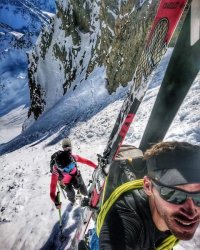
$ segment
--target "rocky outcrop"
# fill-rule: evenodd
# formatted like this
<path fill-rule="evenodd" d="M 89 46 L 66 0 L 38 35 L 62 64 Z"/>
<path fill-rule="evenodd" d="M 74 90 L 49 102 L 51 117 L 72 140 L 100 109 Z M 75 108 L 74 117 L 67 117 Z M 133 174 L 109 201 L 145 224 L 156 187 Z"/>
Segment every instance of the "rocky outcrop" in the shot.
<path fill-rule="evenodd" d="M 100 10 L 99 1 L 80 1 L 82 0 L 64 1 L 61 0 L 56 2 L 57 8 L 56 15 L 52 18 L 50 26 L 44 27 L 33 50 L 29 54 L 29 69 L 31 100 L 31 105 L 29 113 L 29 116 L 33 115 L 36 120 L 42 112 L 54 105 L 57 100 L 69 90 L 73 89 L 85 79 L 89 73 L 90 66 L 93 62 L 93 51 L 97 44 L 98 35 L 100 31 L 99 10 Z"/>
<path fill-rule="evenodd" d="M 38 40 L 36 45 L 29 55 L 29 71 L 31 95 L 31 105 L 29 115 L 37 119 L 42 112 L 47 110 L 59 100 L 63 95 L 77 87 L 84 82 L 96 66 L 104 66 L 106 70 L 107 89 L 110 94 L 117 89 L 120 85 L 125 86 L 132 80 L 137 63 L 140 57 L 147 34 L 155 15 L 158 4 L 158 0 L 123 0 L 119 1 L 109 0 L 88 0 L 84 1 L 80 0 L 59 0 L 56 3 L 57 7 L 56 16 L 52 19 L 50 27 L 43 29 Z"/>
<path fill-rule="evenodd" d="M 151 5 L 147 1 L 143 1 L 143 5 L 141 6 L 138 1 L 121 1 L 120 9 L 116 2 L 117 1 L 103 1 L 101 16 L 102 23 L 103 23 L 101 31 L 102 31 L 101 44 L 100 51 L 105 51 L 104 55 L 102 59 L 107 68 L 108 88 L 109 92 L 115 91 L 119 84 L 126 86 L 128 82 L 132 79 L 137 63 L 141 53 L 147 32 L 148 31 L 154 17 L 158 1 L 152 1 Z"/>

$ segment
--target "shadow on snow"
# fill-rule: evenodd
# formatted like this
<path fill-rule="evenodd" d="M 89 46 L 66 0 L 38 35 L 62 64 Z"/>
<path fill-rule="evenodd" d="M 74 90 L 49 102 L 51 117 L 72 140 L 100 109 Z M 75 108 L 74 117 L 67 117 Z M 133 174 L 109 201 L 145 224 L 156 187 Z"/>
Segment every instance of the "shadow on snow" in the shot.
<path fill-rule="evenodd" d="M 42 250 L 64 250 L 70 242 L 72 239 L 71 235 L 76 229 L 80 219 L 81 213 L 81 209 L 82 208 L 78 207 L 73 211 L 72 218 L 74 219 L 74 223 L 72 224 L 68 227 L 67 226 L 70 217 L 69 215 L 73 208 L 71 204 L 69 204 L 64 212 L 62 216 L 62 220 L 63 228 L 62 234 L 66 240 L 62 241 L 60 239 L 61 234 L 60 230 L 60 226 L 59 221 L 55 224 L 48 239 L 44 245 L 39 249 Z"/>
<path fill-rule="evenodd" d="M 77 123 L 82 122 L 86 122 L 102 110 L 108 105 L 113 102 L 120 99 L 120 98 L 124 98 L 126 88 L 116 96 L 110 96 L 106 99 L 98 102 L 89 103 L 89 101 L 86 106 L 76 104 L 76 106 L 71 107 L 71 110 L 67 113 L 63 111 L 60 107 L 64 108 L 66 104 L 60 101 L 57 109 L 53 108 L 47 112 L 43 114 L 26 130 L 16 137 L 10 141 L 6 143 L 0 145 L 0 155 L 15 151 L 26 145 L 34 143 L 33 147 L 34 146 L 44 141 L 49 137 L 54 135 L 57 133 L 56 137 L 45 146 L 46 147 L 53 145 L 57 143 L 65 137 L 69 135 L 71 129 L 76 126 Z"/>

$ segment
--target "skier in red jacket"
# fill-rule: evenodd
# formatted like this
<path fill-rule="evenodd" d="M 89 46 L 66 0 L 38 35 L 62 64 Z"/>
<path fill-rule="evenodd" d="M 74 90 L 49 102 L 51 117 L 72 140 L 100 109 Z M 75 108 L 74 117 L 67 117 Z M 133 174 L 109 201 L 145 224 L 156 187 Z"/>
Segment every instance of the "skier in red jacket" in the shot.
<path fill-rule="evenodd" d="M 77 162 L 83 163 L 91 167 L 96 168 L 96 164 L 89 160 L 78 155 L 74 155 L 71 153 L 72 149 L 71 142 L 69 138 L 65 138 L 64 140 L 63 138 L 62 145 L 63 151 L 58 151 L 51 156 L 51 163 L 50 163 L 52 175 L 51 177 L 50 192 L 50 196 L 55 205 L 58 210 L 61 206 L 61 204 L 58 200 L 58 198 L 56 195 L 56 190 L 57 182 L 59 181 L 60 186 L 66 191 L 68 199 L 74 204 L 75 200 L 75 192 L 74 188 L 79 190 L 82 195 L 87 195 L 87 189 L 84 182 L 80 172 L 81 171 L 77 169 Z"/>

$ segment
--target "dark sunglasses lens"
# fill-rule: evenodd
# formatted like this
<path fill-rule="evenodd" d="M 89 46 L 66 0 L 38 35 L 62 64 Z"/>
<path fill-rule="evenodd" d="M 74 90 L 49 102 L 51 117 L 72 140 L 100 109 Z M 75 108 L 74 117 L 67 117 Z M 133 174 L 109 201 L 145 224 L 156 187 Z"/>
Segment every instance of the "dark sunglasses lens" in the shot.
<path fill-rule="evenodd" d="M 165 200 L 171 203 L 177 204 L 181 204 L 182 203 L 187 199 L 187 195 L 183 192 L 181 192 L 181 191 L 166 187 L 162 187 L 160 191 L 160 196 Z"/>
<path fill-rule="evenodd" d="M 161 198 L 168 202 L 179 205 L 180 204 L 184 203 L 188 197 L 190 197 L 192 198 L 195 205 L 199 207 L 200 207 L 200 193 L 192 194 L 190 194 L 186 192 L 173 188 L 167 187 L 153 181 L 153 183 L 156 188 L 159 192 Z"/>
<path fill-rule="evenodd" d="M 196 206 L 200 207 L 200 194 L 197 196 L 195 196 L 192 198 Z"/>
<path fill-rule="evenodd" d="M 181 204 L 185 202 L 188 197 L 190 197 L 194 200 L 193 201 L 196 206 L 200 207 L 200 194 L 191 195 L 191 196 L 184 192 L 177 190 L 165 187 L 162 187 L 160 191 L 160 196 L 165 200 L 171 203 L 176 204 Z"/>

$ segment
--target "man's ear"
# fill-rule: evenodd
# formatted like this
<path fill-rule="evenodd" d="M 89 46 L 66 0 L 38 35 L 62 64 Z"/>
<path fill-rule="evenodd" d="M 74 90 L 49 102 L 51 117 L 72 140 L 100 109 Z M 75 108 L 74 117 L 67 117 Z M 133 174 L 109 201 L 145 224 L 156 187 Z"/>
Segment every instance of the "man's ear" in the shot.
<path fill-rule="evenodd" d="M 145 193 L 149 196 L 153 195 L 152 194 L 152 183 L 149 177 L 148 176 L 144 176 L 143 179 L 143 186 Z"/>

